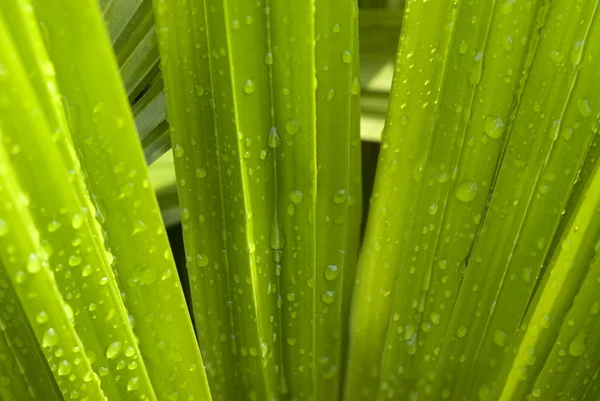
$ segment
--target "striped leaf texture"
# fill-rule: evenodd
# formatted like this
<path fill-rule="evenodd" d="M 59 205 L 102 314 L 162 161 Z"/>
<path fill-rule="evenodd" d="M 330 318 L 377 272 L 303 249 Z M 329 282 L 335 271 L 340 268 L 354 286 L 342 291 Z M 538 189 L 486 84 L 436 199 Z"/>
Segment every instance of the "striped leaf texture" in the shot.
<path fill-rule="evenodd" d="M 595 245 L 598 237 L 594 138 L 599 116 L 598 72 L 594 65 L 599 55 L 597 1 L 407 1 L 391 95 L 367 229 L 360 257 L 353 309 L 345 399 L 409 400 L 452 400 L 593 399 L 592 384 L 598 368 L 595 327 L 598 302 Z"/>
<path fill-rule="evenodd" d="M 174 158 L 194 316 L 213 400 L 336 400 L 339 396 L 347 320 L 358 244 L 361 213 L 359 111 L 360 80 L 358 73 L 357 8 L 352 1 L 311 2 L 214 0 L 192 3 L 169 0 L 156 0 L 154 8 Z"/>
<path fill-rule="evenodd" d="M 127 100 L 98 5 L 94 0 L 66 2 L 11 0 L 0 5 L 0 77 L 2 88 L 0 103 L 0 251 L 3 304 L 3 353 L 10 351 L 5 367 L 11 391 L 1 390 L 3 401 L 71 399 L 102 400 L 210 399 L 199 352 L 185 302 Z"/>

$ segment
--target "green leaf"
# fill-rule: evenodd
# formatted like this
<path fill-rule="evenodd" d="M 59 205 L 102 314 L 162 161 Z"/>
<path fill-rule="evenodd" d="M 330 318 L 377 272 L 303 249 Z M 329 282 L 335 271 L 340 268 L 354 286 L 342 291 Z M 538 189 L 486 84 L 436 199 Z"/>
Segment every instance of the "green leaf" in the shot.
<path fill-rule="evenodd" d="M 347 400 L 379 392 L 379 399 L 414 396 L 493 399 L 491 385 L 503 386 L 498 371 L 504 356 L 504 341 L 508 344 L 528 306 L 560 219 L 593 137 L 596 79 L 586 57 L 593 61 L 594 56 L 585 52 L 583 44 L 595 12 L 595 1 L 576 6 L 568 2 L 552 4 L 543 36 L 536 38 L 549 9 L 548 2 L 498 2 L 492 7 L 483 2 L 458 2 L 448 26 L 433 16 L 445 17 L 442 5 L 411 3 L 407 6 L 389 113 L 360 266 L 355 303 Z M 421 23 L 427 14 L 428 24 Z M 496 173 L 496 160 L 501 162 Z"/>
<path fill-rule="evenodd" d="M 150 379 L 158 398 L 177 397 L 206 398 L 208 389 L 203 376 L 203 366 L 192 328 L 160 214 L 148 177 L 145 162 L 111 48 L 94 0 L 74 1 L 67 4 L 49 1 L 35 2 L 37 16 L 46 32 L 47 45 L 56 69 L 57 80 L 69 110 L 71 128 L 89 184 L 89 188 L 98 208 L 101 222 L 106 234 L 106 245 L 114 256 L 113 268 L 120 287 L 124 294 L 123 300 L 131 319 Z M 85 82 L 86 91 L 80 91 L 81 82 Z M 158 295 L 148 298 L 148 292 Z M 73 70 L 76 75 L 78 79 L 73 79 Z"/>
<path fill-rule="evenodd" d="M 32 327 L 38 342 L 43 348 L 47 360 L 52 369 L 59 387 L 64 395 L 100 400 L 102 392 L 98 378 L 93 373 L 88 357 L 89 347 L 84 354 L 83 344 L 80 340 L 73 325 L 73 311 L 63 300 L 49 267 L 48 250 L 40 241 L 40 234 L 24 200 L 28 197 L 20 188 L 9 162 L 8 154 L 3 143 L 0 149 L 0 191 L 3 201 L 0 205 L 0 219 L 3 229 L 0 241 L 2 264 L 29 321 L 35 323 Z M 17 389 L 18 393 L 12 394 L 1 393 L 6 400 L 27 398 L 27 393 Z M 4 31 L 0 29 L 0 39 L 5 46 Z M 52 398 L 52 389 L 47 396 Z M 2 66 L 7 67 L 3 59 Z"/>
<path fill-rule="evenodd" d="M 0 393 L 5 400 L 33 400 L 42 395 L 49 401 L 58 401 L 62 399 L 49 367 L 37 342 L 33 331 L 27 320 L 25 313 L 13 289 L 4 267 L 0 264 L 0 301 L 3 306 L 0 318 L 0 330 L 3 334 L 0 338 L 0 382 Z"/>
<path fill-rule="evenodd" d="M 580 8 L 567 1 L 553 3 L 547 17 L 545 34 L 541 37 L 514 121 L 509 128 L 511 136 L 499 170 L 490 204 L 477 241 L 471 253 L 463 286 L 464 290 L 459 295 L 441 358 L 441 369 L 456 372 L 453 384 L 443 384 L 458 394 L 482 392 L 486 394 L 489 382 L 495 381 L 499 366 L 489 366 L 500 361 L 505 352 L 497 344 L 496 337 L 506 335 L 510 340 L 518 328 L 528 306 L 562 215 L 593 138 L 598 115 L 598 77 L 594 64 L 598 49 L 593 44 L 598 40 L 590 29 L 594 25 L 597 2 L 587 2 Z M 469 317 L 469 333 L 460 339 L 455 334 Z M 457 360 L 450 361 L 452 355 L 464 355 L 464 368 L 459 370 Z M 488 360 L 488 369 L 476 369 L 477 364 Z M 475 286 L 479 288 L 478 292 L 467 291 Z"/>
<path fill-rule="evenodd" d="M 379 385 L 380 366 L 392 304 L 391 297 L 401 255 L 398 251 L 398 243 L 405 238 L 404 233 L 408 229 L 411 212 L 409 205 L 418 193 L 418 181 L 411 177 L 418 177 L 428 148 L 423 146 L 431 137 L 431 128 L 435 120 L 434 115 L 426 106 L 433 107 L 441 89 L 444 61 L 447 57 L 450 33 L 445 27 L 453 18 L 452 1 L 432 3 L 410 3 L 405 13 L 403 28 L 389 110 L 389 115 L 395 118 L 394 124 L 389 117 L 386 126 L 366 231 L 362 246 L 353 301 L 351 335 L 345 392 L 345 397 L 348 401 L 377 396 Z M 414 69 L 398 69 L 405 63 L 414 63 L 421 66 L 418 71 Z M 404 89 L 405 84 L 415 88 L 429 87 L 427 91 Z M 402 132 L 414 134 L 401 135 L 402 124 L 412 123 Z M 431 52 L 417 50 L 431 48 L 437 49 L 432 58 Z M 428 25 L 418 22 L 427 15 Z M 419 41 L 410 41 L 411 37 L 420 37 Z M 402 183 L 401 191 L 397 183 Z M 398 147 L 401 140 L 404 146 Z"/>
<path fill-rule="evenodd" d="M 117 364 L 106 355 L 112 343 L 129 350 L 128 357 L 137 358 L 136 344 L 114 281 L 109 278 L 104 249 L 97 247 L 96 230 L 88 217 L 90 212 L 79 197 L 77 187 L 71 185 L 67 168 L 54 142 L 64 140 L 60 132 L 53 135 L 18 59 L 18 54 L 4 25 L 1 25 L 2 47 L 6 49 L 0 61 L 4 67 L 3 88 L 12 101 L 2 103 L 3 110 L 0 116 L 3 144 L 10 152 L 10 164 L 6 155 L 0 164 L 7 166 L 4 187 L 8 201 L 1 214 L 10 227 L 23 227 L 29 230 L 16 231 L 7 240 L 21 241 L 4 247 L 3 263 L 13 281 L 13 286 L 20 285 L 16 290 L 30 322 L 36 321 L 37 315 L 55 313 L 59 306 L 65 319 L 83 330 L 65 329 L 58 316 L 57 328 L 52 320 L 44 321 L 34 328 L 39 343 L 48 348 L 46 358 L 53 369 L 59 386 L 65 394 L 78 393 L 91 363 L 88 358 L 92 359 L 96 371 Z M 124 376 L 121 383 L 116 383 L 113 376 L 103 376 L 102 389 L 106 394 L 126 393 L 127 382 L 135 378 L 142 393 L 153 394 L 143 367 Z M 112 323 L 104 326 L 95 325 L 93 315 L 86 312 L 93 303 L 96 312 Z M 66 300 L 57 294 L 57 289 L 47 292 L 53 299 L 47 300 L 36 292 L 49 286 L 58 287 Z M 64 330 L 66 345 L 71 344 L 68 351 L 58 352 L 55 334 L 61 339 Z M 78 280 L 85 281 L 88 290 L 74 293 Z M 18 206 L 24 210 L 9 217 L 9 210 Z M 100 390 L 91 384 L 89 390 L 90 398 Z M 76 376 L 73 382 L 65 380 L 72 370 Z M 56 191 L 60 194 L 49 197 L 39 195 Z M 86 359 L 80 367 L 74 367 L 76 360 Z M 34 298 L 31 306 L 24 302 L 27 297 Z M 43 335 L 50 336 L 50 343 L 44 344 Z M 75 345 L 81 341 L 87 352 L 82 357 L 83 347 Z M 12 257 L 11 252 L 15 246 L 20 253 Z M 37 291 L 34 286 L 39 276 L 41 281 Z M 45 170 L 38 166 L 53 166 Z M 42 229 L 45 235 L 40 239 Z M 52 268 L 52 276 L 47 264 Z M 43 274 L 36 274 L 43 269 Z"/>
<path fill-rule="evenodd" d="M 108 32 L 111 42 L 115 43 L 126 28 L 140 7 L 143 7 L 144 0 L 132 0 L 128 1 L 110 0 L 103 4 L 104 0 L 100 0 L 100 5 L 102 9 Z M 94 9 L 98 7 L 97 5 L 92 5 Z"/>
<path fill-rule="evenodd" d="M 246 2 L 207 0 L 204 8 L 188 10 L 184 5 L 173 1 L 154 2 L 174 154 L 195 317 L 214 399 L 235 399 L 234 390 L 246 399 L 280 399 L 280 392 L 297 399 L 337 398 L 342 360 L 343 329 L 346 325 L 360 218 L 360 191 L 358 123 L 357 17 L 354 4 L 331 1 L 318 6 L 272 1 L 263 8 Z M 232 312 L 218 299 L 226 299 L 232 303 Z M 233 337 L 233 345 L 216 339 Z M 330 242 L 331 248 L 318 246 Z"/>

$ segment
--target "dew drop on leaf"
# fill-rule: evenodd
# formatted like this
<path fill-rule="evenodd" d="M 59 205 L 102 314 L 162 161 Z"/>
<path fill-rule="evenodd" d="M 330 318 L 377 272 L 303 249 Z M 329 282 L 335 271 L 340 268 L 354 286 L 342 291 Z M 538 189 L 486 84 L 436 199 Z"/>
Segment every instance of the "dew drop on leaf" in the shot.
<path fill-rule="evenodd" d="M 58 366 L 58 375 L 61 376 L 65 376 L 71 373 L 72 369 L 72 365 L 66 360 L 64 360 L 60 362 Z"/>
<path fill-rule="evenodd" d="M 289 135 L 294 135 L 298 133 L 300 129 L 300 127 L 297 121 L 292 119 L 286 121 L 285 125 L 287 133 L 291 134 Z"/>
<path fill-rule="evenodd" d="M 578 99 L 577 104 L 580 113 L 583 117 L 587 117 L 591 116 L 592 112 L 592 110 L 587 99 Z"/>
<path fill-rule="evenodd" d="M 502 347 L 504 347 L 506 340 L 507 335 L 506 334 L 504 331 L 498 329 L 498 330 L 495 331 L 494 336 L 494 342 L 497 346 Z"/>
<path fill-rule="evenodd" d="M 505 127 L 504 123 L 501 118 L 491 115 L 486 118 L 484 126 L 485 133 L 491 138 L 496 139 L 500 138 L 504 133 Z"/>
<path fill-rule="evenodd" d="M 82 263 L 82 258 L 78 255 L 71 255 L 68 260 L 68 262 L 69 266 L 73 267 L 77 266 Z"/>
<path fill-rule="evenodd" d="M 332 199 L 335 204 L 340 204 L 344 203 L 347 199 L 347 194 L 345 189 L 340 189 L 334 193 Z"/>
<path fill-rule="evenodd" d="M 46 323 L 47 322 L 49 318 L 46 312 L 44 311 L 39 312 L 36 317 L 36 322 L 40 324 Z"/>
<path fill-rule="evenodd" d="M 138 377 L 134 377 L 130 379 L 129 380 L 127 384 L 127 390 L 129 391 L 133 391 L 138 389 L 139 387 L 139 379 Z"/>
<path fill-rule="evenodd" d="M 205 267 L 208 265 L 209 261 L 209 259 L 207 255 L 203 253 L 197 253 L 195 261 L 197 266 L 200 267 Z"/>
<path fill-rule="evenodd" d="M 572 340 L 569 345 L 569 354 L 576 357 L 581 356 L 584 352 L 586 348 L 585 343 L 585 335 L 582 333 L 578 333 Z"/>
<path fill-rule="evenodd" d="M 51 347 L 55 346 L 58 342 L 58 336 L 53 328 L 48 328 L 45 332 L 42 339 L 42 346 L 45 348 Z"/>
<path fill-rule="evenodd" d="M 342 54 L 342 61 L 347 64 L 351 63 L 352 59 L 352 55 L 350 51 L 349 50 L 345 50 Z"/>
<path fill-rule="evenodd" d="M 109 359 L 115 359 L 120 353 L 122 349 L 122 345 L 121 342 L 115 341 L 117 342 L 112 342 L 108 347 L 106 351 L 106 357 Z"/>
<path fill-rule="evenodd" d="M 455 193 L 456 198 L 464 202 L 469 202 L 475 199 L 477 194 L 478 188 L 476 183 L 472 181 L 464 181 L 457 186 Z"/>
<path fill-rule="evenodd" d="M 182 145 L 178 144 L 176 144 L 173 149 L 173 151 L 175 158 L 179 159 L 180 158 L 184 155 L 184 148 Z"/>
<path fill-rule="evenodd" d="M 271 51 L 268 51 L 265 57 L 264 61 L 266 65 L 272 65 L 274 61 L 273 55 Z"/>
<path fill-rule="evenodd" d="M 54 220 L 50 222 L 47 227 L 48 232 L 52 233 L 58 230 L 61 226 L 61 225 L 58 221 Z"/>
<path fill-rule="evenodd" d="M 244 92 L 249 95 L 255 92 L 256 86 L 254 81 L 250 79 L 248 79 L 245 83 L 243 87 Z"/>
<path fill-rule="evenodd" d="M 326 291 L 322 293 L 321 298 L 324 303 L 328 304 L 332 304 L 334 303 L 336 298 L 336 294 L 335 291 L 330 290 L 326 290 Z"/>
<path fill-rule="evenodd" d="M 269 148 L 278 148 L 281 144 L 282 142 L 280 137 L 275 127 L 272 127 L 269 133 L 268 140 L 267 140 Z"/>
<path fill-rule="evenodd" d="M 352 80 L 351 87 L 351 93 L 352 95 L 356 95 L 360 94 L 361 90 L 361 84 L 360 80 L 358 76 L 354 76 Z"/>
<path fill-rule="evenodd" d="M 580 63 L 582 59 L 583 51 L 585 41 L 581 40 L 575 42 L 571 51 L 570 55 L 570 59 L 573 66 L 575 67 L 580 64 Z"/>
<path fill-rule="evenodd" d="M 336 280 L 339 274 L 339 270 L 338 266 L 334 265 L 328 265 L 324 270 L 324 275 L 325 279 L 331 281 Z"/>
<path fill-rule="evenodd" d="M 77 213 L 73 215 L 71 222 L 71 224 L 74 229 L 80 229 L 83 223 L 83 217 L 81 214 Z"/>
<path fill-rule="evenodd" d="M 30 254 L 27 264 L 26 269 L 29 273 L 34 274 L 40 271 L 41 269 L 41 263 L 37 255 L 35 254 Z"/>

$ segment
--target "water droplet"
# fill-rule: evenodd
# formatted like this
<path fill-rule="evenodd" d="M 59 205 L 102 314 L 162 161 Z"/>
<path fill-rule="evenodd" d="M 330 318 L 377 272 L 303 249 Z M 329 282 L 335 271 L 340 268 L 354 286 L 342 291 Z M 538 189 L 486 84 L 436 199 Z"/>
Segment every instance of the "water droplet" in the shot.
<path fill-rule="evenodd" d="M 42 346 L 45 348 L 51 347 L 55 346 L 58 342 L 58 336 L 53 328 L 48 328 L 45 332 L 42 339 Z"/>
<path fill-rule="evenodd" d="M 556 50 L 554 50 L 550 52 L 550 56 L 551 60 L 557 63 L 561 63 L 563 61 L 564 57 L 564 55 L 560 52 Z"/>
<path fill-rule="evenodd" d="M 254 80 L 248 79 L 245 83 L 243 87 L 243 89 L 246 94 L 253 94 L 256 88 Z"/>
<path fill-rule="evenodd" d="M 334 194 L 332 199 L 334 203 L 339 204 L 346 202 L 347 198 L 347 194 L 345 189 L 341 189 L 337 191 Z"/>
<path fill-rule="evenodd" d="M 87 277 L 92 274 L 92 269 L 91 265 L 87 265 L 82 268 L 82 277 Z"/>
<path fill-rule="evenodd" d="M 511 36 L 510 35 L 506 35 L 503 39 L 503 45 L 504 49 L 508 51 L 512 51 L 514 46 L 513 40 Z"/>
<path fill-rule="evenodd" d="M 501 137 L 504 133 L 505 127 L 504 123 L 501 118 L 491 115 L 486 118 L 484 128 L 485 132 L 490 138 L 497 139 Z"/>
<path fill-rule="evenodd" d="M 61 225 L 58 221 L 54 220 L 50 222 L 47 227 L 48 232 L 52 233 L 58 230 L 61 226 Z"/>
<path fill-rule="evenodd" d="M 536 353 L 534 348 L 530 348 L 524 357 L 524 364 L 530 366 L 534 365 L 536 361 Z"/>
<path fill-rule="evenodd" d="M 456 334 L 458 338 L 463 338 L 467 333 L 467 328 L 464 326 L 460 326 Z"/>
<path fill-rule="evenodd" d="M 336 296 L 336 295 L 335 291 L 331 290 L 326 290 L 326 291 L 322 293 L 321 298 L 323 302 L 327 304 L 331 304 L 334 303 Z"/>
<path fill-rule="evenodd" d="M 178 144 L 177 143 L 173 149 L 174 156 L 179 159 L 180 158 L 184 155 L 184 148 L 182 145 Z"/>
<path fill-rule="evenodd" d="M 448 260 L 442 259 L 438 261 L 438 266 L 441 270 L 445 270 L 446 269 L 448 264 L 447 261 Z"/>
<path fill-rule="evenodd" d="M 542 392 L 540 389 L 534 389 L 532 392 L 532 396 L 536 398 L 539 398 L 541 396 Z"/>
<path fill-rule="evenodd" d="M 428 210 L 428 214 L 432 216 L 436 214 L 438 210 L 438 207 L 436 203 L 432 203 L 434 204 L 431 204 Z"/>
<path fill-rule="evenodd" d="M 77 213 L 78 214 L 74 214 L 71 221 L 71 224 L 74 229 L 80 229 L 83 224 L 83 217 L 81 214 Z"/>
<path fill-rule="evenodd" d="M 106 351 L 106 357 L 109 359 L 115 359 L 120 353 L 122 349 L 122 345 L 120 342 L 116 341 L 116 342 L 111 343 L 108 347 Z"/>
<path fill-rule="evenodd" d="M 404 333 L 404 338 L 405 340 L 409 340 L 415 333 L 415 329 L 414 325 L 410 324 L 408 324 L 405 326 Z"/>
<path fill-rule="evenodd" d="M 585 341 L 585 334 L 583 333 L 578 333 L 572 340 L 569 345 L 569 354 L 576 357 L 581 356 L 584 352 L 586 348 Z"/>
<path fill-rule="evenodd" d="M 206 170 L 203 168 L 197 168 L 195 172 L 196 177 L 201 178 L 205 178 L 207 174 Z"/>
<path fill-rule="evenodd" d="M 290 346 L 294 346 L 297 342 L 297 339 L 295 338 L 289 338 L 288 337 L 287 342 Z"/>
<path fill-rule="evenodd" d="M 44 311 L 39 312 L 36 317 L 36 322 L 40 324 L 46 323 L 47 322 L 49 318 L 46 312 Z"/>
<path fill-rule="evenodd" d="M 352 59 L 352 55 L 350 51 L 349 50 L 345 50 L 342 54 L 342 58 L 343 62 L 347 64 L 351 63 Z"/>
<path fill-rule="evenodd" d="M 138 389 L 139 387 L 139 379 L 138 377 L 134 377 L 130 379 L 129 380 L 127 384 L 127 390 L 129 391 L 133 391 Z"/>
<path fill-rule="evenodd" d="M 465 181 L 457 186 L 455 193 L 456 198 L 464 202 L 469 202 L 475 199 L 477 194 L 478 190 L 477 184 L 473 181 Z"/>
<path fill-rule="evenodd" d="M 200 267 L 205 267 L 208 265 L 209 261 L 209 259 L 207 255 L 203 253 L 197 253 L 195 261 L 197 266 Z"/>
<path fill-rule="evenodd" d="M 587 99 L 578 99 L 577 104 L 580 113 L 583 117 L 587 117 L 591 116 L 592 112 L 592 110 Z"/>
<path fill-rule="evenodd" d="M 324 276 L 327 280 L 331 281 L 336 280 L 339 274 L 339 270 L 337 266 L 335 265 L 328 265 L 324 270 Z"/>
<path fill-rule="evenodd" d="M 352 95 L 356 95 L 360 94 L 361 90 L 361 84 L 360 79 L 358 76 L 354 76 L 352 80 L 351 89 L 351 93 Z"/>
<path fill-rule="evenodd" d="M 302 203 L 304 198 L 304 194 L 299 190 L 294 190 L 292 191 L 291 191 L 288 197 L 294 204 L 298 204 Z"/>
<path fill-rule="evenodd" d="M 498 330 L 495 331 L 494 336 L 494 343 L 499 346 L 502 347 L 504 347 L 506 340 L 507 335 L 506 334 L 504 331 L 498 329 Z"/>
<path fill-rule="evenodd" d="M 265 64 L 270 65 L 272 65 L 274 61 L 273 55 L 271 51 L 268 51 L 266 55 L 264 60 Z"/>
<path fill-rule="evenodd" d="M 333 89 L 329 89 L 326 96 L 326 100 L 327 102 L 331 102 L 334 98 L 335 96 L 335 90 Z"/>
<path fill-rule="evenodd" d="M 478 84 L 480 82 L 482 74 L 482 65 L 483 51 L 479 51 L 474 57 L 474 59 L 475 63 L 470 72 L 469 82 L 474 85 Z"/>
<path fill-rule="evenodd" d="M 71 373 L 72 371 L 72 367 L 70 363 L 66 360 L 64 360 L 60 362 L 58 366 L 58 375 L 61 376 L 65 376 Z"/>
<path fill-rule="evenodd" d="M 465 54 L 467 51 L 469 46 L 467 42 L 463 40 L 459 45 L 458 50 L 459 54 Z"/>
<path fill-rule="evenodd" d="M 571 51 L 570 55 L 570 59 L 573 66 L 575 67 L 581 63 L 585 41 L 581 40 L 575 42 Z"/>
<path fill-rule="evenodd" d="M 68 264 L 72 267 L 78 266 L 82 261 L 82 258 L 78 255 L 71 255 L 68 260 Z"/>
<path fill-rule="evenodd" d="M 195 88 L 195 92 L 198 97 L 203 96 L 205 92 L 205 91 L 204 87 L 200 85 L 196 85 Z"/>
<path fill-rule="evenodd" d="M 334 24 L 332 27 L 332 32 L 335 33 L 339 33 L 341 30 L 341 28 L 339 24 Z"/>
<path fill-rule="evenodd" d="M 42 266 L 42 265 L 37 255 L 33 253 L 29 255 L 29 258 L 27 264 L 26 269 L 29 273 L 34 274 L 40 271 Z"/>
<path fill-rule="evenodd" d="M 273 220 L 270 239 L 270 245 L 273 250 L 282 250 L 285 245 L 285 238 L 282 230 L 280 228 L 278 223 L 277 225 L 276 216 Z"/>
<path fill-rule="evenodd" d="M 268 138 L 268 146 L 271 148 L 276 148 L 280 146 L 282 142 L 280 137 L 275 127 L 271 127 Z"/>
<path fill-rule="evenodd" d="M 286 130 L 290 135 L 294 135 L 298 133 L 300 129 L 298 122 L 292 119 L 288 120 L 287 120 L 285 124 Z"/>

